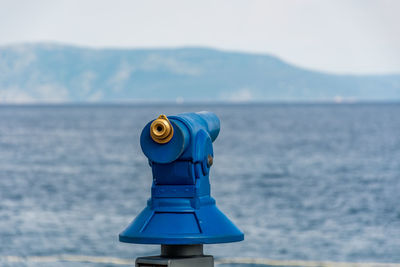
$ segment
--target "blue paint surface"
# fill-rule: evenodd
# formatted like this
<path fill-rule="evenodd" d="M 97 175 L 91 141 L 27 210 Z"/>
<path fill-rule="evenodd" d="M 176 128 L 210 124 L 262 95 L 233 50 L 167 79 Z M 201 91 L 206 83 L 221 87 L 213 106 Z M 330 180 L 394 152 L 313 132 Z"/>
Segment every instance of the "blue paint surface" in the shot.
<path fill-rule="evenodd" d="M 210 195 L 209 171 L 212 166 L 207 165 L 208 157 L 213 157 L 213 151 L 212 142 L 216 140 L 220 129 L 220 121 L 214 113 L 204 111 L 193 113 L 185 113 L 167 117 L 174 128 L 174 134 L 171 140 L 165 144 L 161 144 L 154 142 L 150 134 L 150 126 L 153 120 L 148 123 L 141 132 L 140 142 L 143 153 L 147 156 L 153 173 L 152 193 L 147 206 L 119 236 L 121 242 L 145 244 L 211 244 L 241 241 L 245 238 L 243 234 L 216 206 L 215 201 Z"/>

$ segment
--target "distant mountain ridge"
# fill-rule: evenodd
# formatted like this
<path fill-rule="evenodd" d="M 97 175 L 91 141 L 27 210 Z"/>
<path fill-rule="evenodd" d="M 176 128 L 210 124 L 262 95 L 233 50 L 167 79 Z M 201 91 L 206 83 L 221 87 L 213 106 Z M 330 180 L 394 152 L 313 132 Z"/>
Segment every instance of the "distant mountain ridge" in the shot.
<path fill-rule="evenodd" d="M 336 75 L 307 70 L 287 64 L 274 56 L 221 51 L 203 48 L 155 49 L 95 49 L 53 44 L 23 44 L 0 47 L 0 103 L 39 102 L 99 102 L 124 101 L 285 101 L 400 101 L 400 75 Z"/>

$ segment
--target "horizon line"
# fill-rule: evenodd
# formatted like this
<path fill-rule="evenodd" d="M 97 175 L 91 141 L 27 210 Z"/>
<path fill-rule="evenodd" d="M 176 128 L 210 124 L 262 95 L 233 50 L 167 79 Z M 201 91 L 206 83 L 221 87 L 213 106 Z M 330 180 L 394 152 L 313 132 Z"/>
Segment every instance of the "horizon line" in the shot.
<path fill-rule="evenodd" d="M 97 102 L 85 101 L 43 101 L 21 102 L 0 102 L 0 107 L 11 106 L 126 106 L 137 105 L 141 106 L 150 105 L 164 105 L 168 106 L 173 105 L 179 106 L 192 105 L 238 105 L 349 105 L 382 104 L 400 104 L 400 99 L 392 100 L 387 99 L 385 100 L 364 100 L 350 101 L 342 100 L 344 101 L 326 100 L 315 101 L 305 100 L 304 101 L 298 100 L 291 100 L 285 101 L 281 100 L 277 101 L 222 101 L 208 101 L 204 100 L 177 102 L 178 101 L 160 100 L 129 101 L 101 101 Z"/>

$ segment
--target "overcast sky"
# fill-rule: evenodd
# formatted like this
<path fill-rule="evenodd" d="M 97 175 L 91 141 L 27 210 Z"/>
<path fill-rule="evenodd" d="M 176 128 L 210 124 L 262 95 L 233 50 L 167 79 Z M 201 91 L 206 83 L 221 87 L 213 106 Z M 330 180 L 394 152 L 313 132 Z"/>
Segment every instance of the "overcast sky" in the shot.
<path fill-rule="evenodd" d="M 394 0 L 331 0 L 311 0 L 297 1 L 293 0 L 257 1 L 246 0 L 238 1 L 231 0 L 225 1 L 149 0 L 142 1 L 124 0 L 69 0 L 63 1 L 47 0 L 26 1 L 18 0 L 0 1 L 0 45 L 27 42 L 39 42 L 48 41 L 96 47 L 163 47 L 204 46 L 230 50 L 273 54 L 291 63 L 312 69 L 340 73 L 400 73 L 400 1 Z"/>

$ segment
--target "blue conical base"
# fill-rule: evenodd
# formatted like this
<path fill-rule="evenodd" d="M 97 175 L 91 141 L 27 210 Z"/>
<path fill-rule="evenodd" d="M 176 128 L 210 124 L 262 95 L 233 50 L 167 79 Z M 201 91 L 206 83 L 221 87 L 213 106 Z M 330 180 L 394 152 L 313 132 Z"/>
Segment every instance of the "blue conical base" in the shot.
<path fill-rule="evenodd" d="M 162 201 L 168 206 L 163 206 L 161 202 L 154 205 L 149 200 L 149 204 L 119 236 L 121 242 L 145 244 L 207 244 L 231 242 L 240 241 L 244 239 L 244 235 L 217 207 L 213 198 L 207 197 L 201 200 L 202 203 L 197 203 L 198 208 L 193 208 L 193 203 L 188 199 L 167 199 Z"/>

